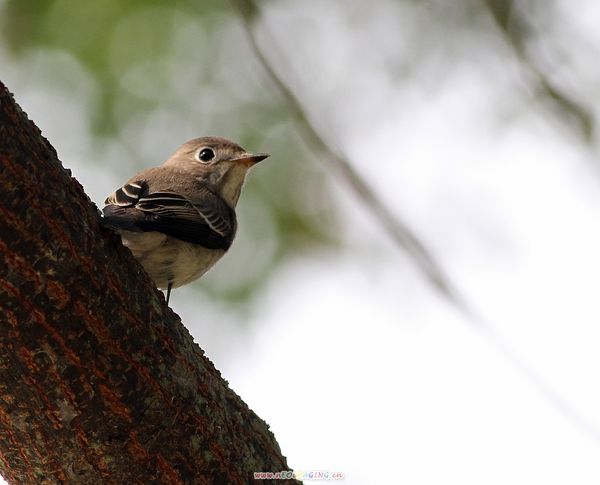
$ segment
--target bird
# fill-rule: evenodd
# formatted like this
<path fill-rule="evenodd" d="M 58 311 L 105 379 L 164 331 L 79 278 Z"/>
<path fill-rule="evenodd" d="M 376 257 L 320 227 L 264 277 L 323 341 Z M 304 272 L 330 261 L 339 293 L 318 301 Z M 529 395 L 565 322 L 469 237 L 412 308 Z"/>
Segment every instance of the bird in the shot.
<path fill-rule="evenodd" d="M 168 305 L 171 290 L 196 280 L 208 271 L 230 248 L 237 230 L 236 207 L 248 170 L 254 165 L 268 157 L 268 153 L 250 153 L 237 144 L 225 138 L 211 136 L 192 139 L 183 144 L 160 166 L 143 170 L 132 177 L 123 185 L 106 198 L 103 210 L 103 218 L 106 225 L 120 234 L 123 244 L 128 247 L 158 287 L 167 292 L 166 300 Z"/>

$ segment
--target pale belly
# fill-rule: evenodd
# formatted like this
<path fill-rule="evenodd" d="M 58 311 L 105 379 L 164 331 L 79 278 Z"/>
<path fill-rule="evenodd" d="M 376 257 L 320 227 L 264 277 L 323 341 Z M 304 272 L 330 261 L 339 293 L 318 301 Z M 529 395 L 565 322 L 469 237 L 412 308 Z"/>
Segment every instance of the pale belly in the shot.
<path fill-rule="evenodd" d="M 173 238 L 157 232 L 137 232 L 121 231 L 121 237 L 124 245 L 129 248 L 153 280 L 158 288 L 167 289 L 169 282 L 173 283 L 174 288 L 184 285 L 200 277 L 207 271 L 224 255 L 225 251 L 209 249 Z"/>

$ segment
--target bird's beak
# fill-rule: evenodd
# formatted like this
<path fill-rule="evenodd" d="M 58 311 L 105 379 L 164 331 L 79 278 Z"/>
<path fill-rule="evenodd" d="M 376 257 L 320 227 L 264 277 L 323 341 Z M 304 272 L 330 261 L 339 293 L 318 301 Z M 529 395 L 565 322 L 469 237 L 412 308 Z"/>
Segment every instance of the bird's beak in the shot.
<path fill-rule="evenodd" d="M 232 160 L 233 161 L 238 162 L 250 167 L 263 160 L 269 157 L 269 154 L 263 153 L 254 154 L 250 153 L 246 153 Z"/>

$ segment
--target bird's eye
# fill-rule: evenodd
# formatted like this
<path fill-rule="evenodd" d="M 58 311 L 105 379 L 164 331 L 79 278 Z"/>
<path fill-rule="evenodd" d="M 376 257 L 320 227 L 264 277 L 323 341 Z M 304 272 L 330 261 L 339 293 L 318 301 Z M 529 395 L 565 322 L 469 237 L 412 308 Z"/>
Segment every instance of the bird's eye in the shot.
<path fill-rule="evenodd" d="M 215 154 L 213 150 L 209 148 L 204 148 L 200 150 L 198 154 L 198 158 L 201 162 L 205 162 L 206 163 L 212 160 L 215 156 Z"/>

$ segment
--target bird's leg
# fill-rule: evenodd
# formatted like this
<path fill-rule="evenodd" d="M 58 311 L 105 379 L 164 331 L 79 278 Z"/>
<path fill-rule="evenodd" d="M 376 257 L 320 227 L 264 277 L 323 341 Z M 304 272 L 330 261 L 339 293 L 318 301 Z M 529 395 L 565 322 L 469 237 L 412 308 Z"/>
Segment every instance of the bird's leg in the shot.
<path fill-rule="evenodd" d="M 166 302 L 168 306 L 169 303 L 170 295 L 173 283 L 170 281 L 169 280 L 167 291 Z"/>

